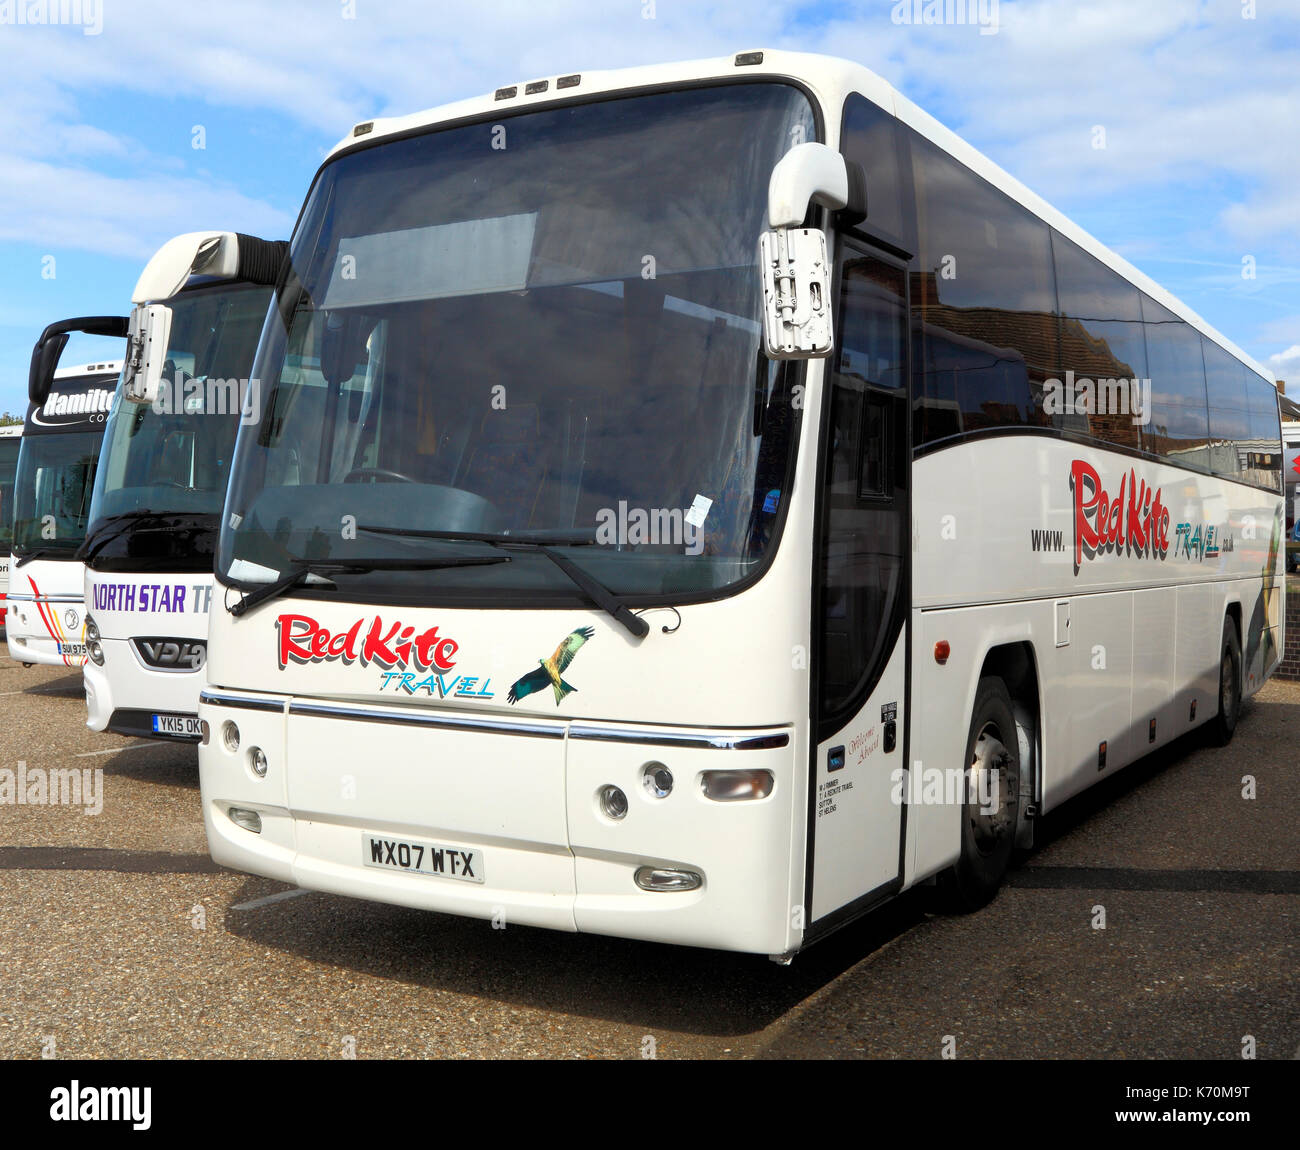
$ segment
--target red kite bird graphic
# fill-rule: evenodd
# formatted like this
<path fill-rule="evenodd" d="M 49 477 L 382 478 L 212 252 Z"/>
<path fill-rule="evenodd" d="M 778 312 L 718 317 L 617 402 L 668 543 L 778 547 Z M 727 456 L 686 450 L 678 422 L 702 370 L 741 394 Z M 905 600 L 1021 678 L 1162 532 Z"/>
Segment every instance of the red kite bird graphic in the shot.
<path fill-rule="evenodd" d="M 593 636 L 594 630 L 589 626 L 572 631 L 560 644 L 549 659 L 539 661 L 539 668 L 528 673 L 517 680 L 511 687 L 507 696 L 508 702 L 512 704 L 533 693 L 544 689 L 548 686 L 553 687 L 557 707 L 568 694 L 577 690 L 561 677 L 585 642 Z"/>

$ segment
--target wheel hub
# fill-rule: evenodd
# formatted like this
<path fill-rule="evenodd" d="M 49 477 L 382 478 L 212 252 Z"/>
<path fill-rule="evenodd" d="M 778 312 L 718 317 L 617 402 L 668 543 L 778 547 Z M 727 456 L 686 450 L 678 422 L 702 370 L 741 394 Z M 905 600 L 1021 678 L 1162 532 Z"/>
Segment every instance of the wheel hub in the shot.
<path fill-rule="evenodd" d="M 976 741 L 968 773 L 969 792 L 965 798 L 975 845 L 982 855 L 992 853 L 1010 836 L 1015 833 L 1015 821 L 1018 811 L 1018 781 L 1014 759 L 1004 743 L 996 726 L 990 722 L 982 729 Z"/>

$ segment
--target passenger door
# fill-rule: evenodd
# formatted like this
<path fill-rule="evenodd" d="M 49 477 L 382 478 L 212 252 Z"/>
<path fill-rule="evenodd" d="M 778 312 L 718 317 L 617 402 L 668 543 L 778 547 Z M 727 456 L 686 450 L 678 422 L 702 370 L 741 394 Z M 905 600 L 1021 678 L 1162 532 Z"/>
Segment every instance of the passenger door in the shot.
<path fill-rule="evenodd" d="M 908 336 L 907 273 L 900 263 L 863 245 L 842 240 L 837 315 L 838 348 L 828 370 L 819 496 L 820 502 L 813 655 L 817 751 L 812 776 L 807 914 L 812 931 L 898 887 L 903 829 L 902 769 L 905 765 L 906 669 L 905 617 L 908 598 Z"/>

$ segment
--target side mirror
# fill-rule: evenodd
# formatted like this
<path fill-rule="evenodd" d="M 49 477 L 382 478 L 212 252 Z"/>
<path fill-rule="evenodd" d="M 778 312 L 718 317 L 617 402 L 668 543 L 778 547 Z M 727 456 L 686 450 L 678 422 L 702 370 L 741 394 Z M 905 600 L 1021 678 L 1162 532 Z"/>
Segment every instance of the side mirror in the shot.
<path fill-rule="evenodd" d="M 760 237 L 760 260 L 763 295 L 763 339 L 766 356 L 776 360 L 827 357 L 835 344 L 830 303 L 830 277 L 826 234 L 820 230 L 783 228 L 763 233 Z"/>
<path fill-rule="evenodd" d="M 110 337 L 125 338 L 128 331 L 128 322 L 125 317 L 107 316 L 91 316 L 74 318 L 50 324 L 42 333 L 33 350 L 29 368 L 29 401 L 39 406 L 44 403 L 49 393 L 55 371 L 70 334 L 74 332 Z"/>
<path fill-rule="evenodd" d="M 759 254 L 764 310 L 763 334 L 765 354 L 772 359 L 802 359 L 826 357 L 832 352 L 834 341 L 830 294 L 831 273 L 825 232 L 801 227 L 813 202 L 865 216 L 865 187 L 859 171 L 852 172 L 841 154 L 821 143 L 807 143 L 791 148 L 774 167 L 769 184 L 769 225 L 771 230 L 760 235 Z"/>
<path fill-rule="evenodd" d="M 127 339 L 127 349 L 122 372 L 122 399 L 126 402 L 141 404 L 153 404 L 159 393 L 169 340 L 172 315 L 171 308 L 160 304 L 141 304 L 134 308 L 130 318 Z"/>

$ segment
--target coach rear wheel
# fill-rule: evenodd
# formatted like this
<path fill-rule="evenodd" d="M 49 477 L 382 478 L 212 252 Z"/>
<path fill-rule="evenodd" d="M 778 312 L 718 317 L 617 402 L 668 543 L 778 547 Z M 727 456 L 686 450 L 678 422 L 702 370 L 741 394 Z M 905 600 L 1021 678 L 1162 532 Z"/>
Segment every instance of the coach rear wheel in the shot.
<path fill-rule="evenodd" d="M 1235 731 L 1241 708 L 1241 648 L 1235 624 L 1231 618 L 1225 618 L 1220 648 L 1219 712 L 1208 726 L 1209 740 L 1216 745 L 1223 746 L 1230 742 Z"/>
<path fill-rule="evenodd" d="M 957 862 L 938 879 L 944 901 L 957 911 L 975 910 L 993 899 L 1007 870 L 1015 842 L 1020 804 L 1020 765 L 1019 741 L 1009 693 L 1000 678 L 985 678 L 979 682 L 966 748 L 960 852 Z"/>

